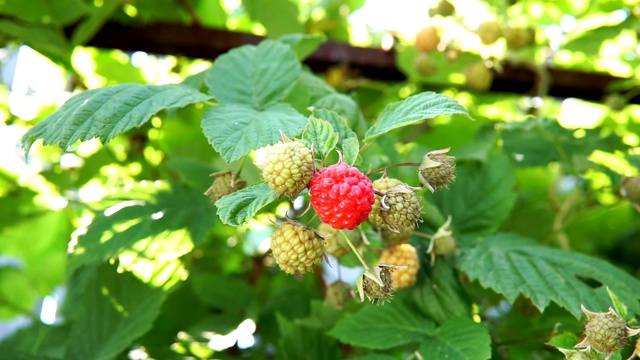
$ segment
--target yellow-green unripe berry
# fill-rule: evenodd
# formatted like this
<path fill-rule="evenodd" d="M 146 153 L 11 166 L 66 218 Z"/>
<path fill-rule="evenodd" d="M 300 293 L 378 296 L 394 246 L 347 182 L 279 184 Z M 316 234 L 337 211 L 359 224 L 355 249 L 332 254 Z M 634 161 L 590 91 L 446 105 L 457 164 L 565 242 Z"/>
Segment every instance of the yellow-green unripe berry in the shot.
<path fill-rule="evenodd" d="M 271 246 L 272 254 L 276 262 L 282 270 L 289 274 L 301 274 L 312 271 L 314 267 L 321 264 L 324 253 L 324 245 L 322 240 L 315 232 L 296 222 L 290 221 L 282 224 L 272 233 L 271 240 Z"/>
<path fill-rule="evenodd" d="M 312 152 L 302 143 L 298 141 L 285 141 L 266 147 L 265 159 L 262 169 L 262 173 L 263 177 L 270 188 L 280 195 L 291 196 L 298 194 L 307 187 L 314 173 L 314 166 Z"/>

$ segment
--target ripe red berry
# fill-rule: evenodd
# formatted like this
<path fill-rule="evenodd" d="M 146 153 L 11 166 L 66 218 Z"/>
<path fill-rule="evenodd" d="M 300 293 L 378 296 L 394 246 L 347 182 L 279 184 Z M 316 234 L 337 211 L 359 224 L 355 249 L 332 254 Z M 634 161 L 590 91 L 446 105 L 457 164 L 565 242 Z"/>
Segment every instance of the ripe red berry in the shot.
<path fill-rule="evenodd" d="M 330 225 L 337 229 L 353 229 L 367 218 L 372 209 L 372 205 L 375 201 L 372 181 L 363 174 L 356 168 L 340 161 L 339 163 L 326 167 L 314 175 L 310 183 L 311 205 L 317 213 L 321 221 Z"/>

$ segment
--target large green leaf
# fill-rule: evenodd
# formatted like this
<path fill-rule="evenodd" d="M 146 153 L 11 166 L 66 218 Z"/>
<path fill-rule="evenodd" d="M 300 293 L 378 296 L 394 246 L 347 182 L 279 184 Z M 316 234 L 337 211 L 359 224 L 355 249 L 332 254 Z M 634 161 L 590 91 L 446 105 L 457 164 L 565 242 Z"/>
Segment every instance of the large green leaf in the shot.
<path fill-rule="evenodd" d="M 242 104 L 222 104 L 206 110 L 203 117 L 202 128 L 209 142 L 228 163 L 240 159 L 251 151 L 281 140 L 280 130 L 291 138 L 301 133 L 309 120 L 303 116 L 286 103 L 276 103 L 259 110 Z"/>
<path fill-rule="evenodd" d="M 207 72 L 205 82 L 210 92 L 216 99 L 225 104 L 241 104 L 248 105 L 256 109 L 262 109 L 268 105 L 282 100 L 293 88 L 297 82 L 301 71 L 301 66 L 292 49 L 288 46 L 277 41 L 265 40 L 257 46 L 247 45 L 234 49 L 219 57 L 214 64 Z"/>
<path fill-rule="evenodd" d="M 42 139 L 45 145 L 56 144 L 65 149 L 78 140 L 84 141 L 94 138 L 99 138 L 103 144 L 132 128 L 141 126 L 155 114 L 162 110 L 178 108 L 191 104 L 208 100 L 208 96 L 188 86 L 171 84 L 159 86 L 155 85 L 127 84 L 85 91 L 72 97 L 61 107 L 48 117 L 29 130 L 22 139 L 23 147 L 28 149 L 36 139 Z"/>
<path fill-rule="evenodd" d="M 365 135 L 364 142 L 369 142 L 376 137 L 398 128 L 410 125 L 416 124 L 423 120 L 446 114 L 461 114 L 469 117 L 467 112 L 457 101 L 439 93 L 431 92 L 425 92 L 408 97 L 401 101 L 395 102 L 390 104 L 383 110 L 374 126 L 369 129 Z"/>
<path fill-rule="evenodd" d="M 218 215 L 223 223 L 234 226 L 239 226 L 247 222 L 262 208 L 278 198 L 278 194 L 271 189 L 266 183 L 261 183 L 241 190 L 228 195 L 218 200 L 215 204 L 218 209 Z"/>
<path fill-rule="evenodd" d="M 434 202 L 444 216 L 451 215 L 454 231 L 462 233 L 479 233 L 492 231 L 498 228 L 501 222 L 507 218 L 516 200 L 516 195 L 514 191 L 515 181 L 515 170 L 510 161 L 504 154 L 494 154 L 484 163 L 467 161 L 458 164 L 456 171 L 456 181 L 450 185 L 448 190 L 439 190 L 433 195 Z"/>
<path fill-rule="evenodd" d="M 387 349 L 402 345 L 420 341 L 435 334 L 435 328 L 433 323 L 416 312 L 410 309 L 400 301 L 394 301 L 384 306 L 368 305 L 358 312 L 339 321 L 329 334 L 342 342 L 370 349 Z"/>
<path fill-rule="evenodd" d="M 198 190 L 177 184 L 169 188 L 160 188 L 153 186 L 141 186 L 113 196 L 104 200 L 114 204 L 95 218 L 84 235 L 80 237 L 74 251 L 69 260 L 68 271 L 72 272 L 82 265 L 99 262 L 114 258 L 126 251 L 131 251 L 144 254 L 151 259 L 174 260 L 192 250 L 195 245 L 202 243 L 207 232 L 213 225 L 211 218 L 213 208 L 206 197 Z"/>
<path fill-rule="evenodd" d="M 448 321 L 436 330 L 434 336 L 426 339 L 420 345 L 419 352 L 424 358 L 435 359 L 464 360 L 485 360 L 491 358 L 491 339 L 488 331 L 486 327 L 466 317 L 460 317 Z"/>
<path fill-rule="evenodd" d="M 508 301 L 514 302 L 519 295 L 529 298 L 536 307 L 542 311 L 553 301 L 578 318 L 582 315 L 580 308 L 581 304 L 593 311 L 602 311 L 611 306 L 608 297 L 601 287 L 606 286 L 616 293 L 622 302 L 629 307 L 630 312 L 637 314 L 640 309 L 639 299 L 640 289 L 640 280 L 604 261 L 582 254 L 538 245 L 535 241 L 516 234 L 500 233 L 489 237 L 474 247 L 461 249 L 456 264 L 459 270 L 465 273 L 472 280 L 476 280 L 483 286 L 504 295 Z M 593 281 L 602 285 L 596 288 L 591 287 Z"/>
<path fill-rule="evenodd" d="M 118 272 L 115 266 L 104 264 L 98 267 L 89 267 L 82 270 L 90 272 L 86 285 L 82 290 L 82 300 L 76 304 L 77 320 L 73 323 L 69 338 L 74 340 L 67 348 L 65 359 L 73 360 L 80 359 L 108 360 L 114 358 L 132 344 L 134 340 L 150 329 L 154 320 L 158 314 L 161 306 L 169 292 L 162 288 L 153 288 L 144 283 L 129 272 Z"/>

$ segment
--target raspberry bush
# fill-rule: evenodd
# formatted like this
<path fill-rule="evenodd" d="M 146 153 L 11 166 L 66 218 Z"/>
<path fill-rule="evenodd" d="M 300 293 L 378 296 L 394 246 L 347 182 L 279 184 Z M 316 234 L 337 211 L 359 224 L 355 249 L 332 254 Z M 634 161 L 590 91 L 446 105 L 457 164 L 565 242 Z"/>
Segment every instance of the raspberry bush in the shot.
<path fill-rule="evenodd" d="M 55 0 L 44 6 L 8 1 L 1 5 L 0 42 L 8 41 L 3 76 L 14 63 L 12 43 L 19 37 L 64 69 L 66 98 L 31 96 L 41 88 L 14 84 L 10 93 L 2 92 L 0 144 L 16 136 L 25 152 L 10 148 L 0 161 L 0 359 L 513 359 L 625 359 L 639 356 L 640 296 L 638 236 L 640 228 L 637 85 L 633 80 L 611 84 L 600 102 L 592 84 L 585 84 L 586 99 L 556 99 L 547 92 L 554 83 L 550 77 L 580 58 L 580 70 L 616 65 L 616 76 L 637 66 L 636 4 L 612 1 L 583 6 L 575 2 L 523 1 L 485 2 L 437 1 L 422 5 L 425 22 L 407 32 L 369 33 L 371 41 L 386 46 L 393 38 L 392 54 L 405 76 L 346 63 L 330 67 L 318 60 L 325 40 L 348 40 L 348 16 L 361 2 L 270 1 L 268 11 L 257 1 L 242 1 L 242 6 L 230 11 L 231 2 L 181 1 L 176 2 Z M 82 47 L 108 17 L 108 28 L 162 20 L 198 24 L 193 35 L 213 26 L 268 33 L 267 39 L 235 47 L 211 61 Z M 533 86 L 526 94 L 503 93 L 508 76 L 529 69 Z M 35 100 L 47 103 L 37 113 L 15 110 Z M 563 41 L 548 38 L 556 28 L 566 33 Z M 107 33 L 98 33 L 94 45 L 111 39 Z M 598 21 L 606 21 L 605 35 L 597 36 Z M 28 101 L 15 96 L 22 89 L 29 92 Z M 366 79 L 370 73 L 395 80 Z M 573 34 L 570 14 L 578 14 Z M 138 39 L 133 31 L 119 38 Z M 176 47 L 188 55 L 193 47 Z"/>

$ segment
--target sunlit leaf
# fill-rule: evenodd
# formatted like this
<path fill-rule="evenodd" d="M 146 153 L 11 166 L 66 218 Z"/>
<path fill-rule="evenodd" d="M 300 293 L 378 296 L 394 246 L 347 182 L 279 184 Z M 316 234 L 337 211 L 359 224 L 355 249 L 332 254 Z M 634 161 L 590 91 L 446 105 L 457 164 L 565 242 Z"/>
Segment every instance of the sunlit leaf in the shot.
<path fill-rule="evenodd" d="M 416 95 L 411 96 L 404 100 L 392 103 L 387 106 L 379 116 L 374 126 L 369 129 L 365 135 L 364 142 L 369 142 L 375 138 L 392 130 L 402 127 L 418 123 L 426 119 L 430 119 L 439 115 L 452 114 L 461 114 L 469 117 L 467 112 L 457 101 L 439 93 L 431 92 L 423 92 Z"/>
<path fill-rule="evenodd" d="M 122 84 L 110 87 L 84 91 L 70 98 L 65 104 L 44 120 L 32 127 L 22 138 L 22 146 L 28 150 L 35 140 L 42 139 L 45 145 L 56 144 L 65 149 L 78 140 L 83 141 L 98 137 L 102 143 L 106 143 L 118 135 L 143 124 L 161 110 L 172 109 L 207 100 L 208 96 L 190 87 L 182 85 L 161 85 Z"/>

